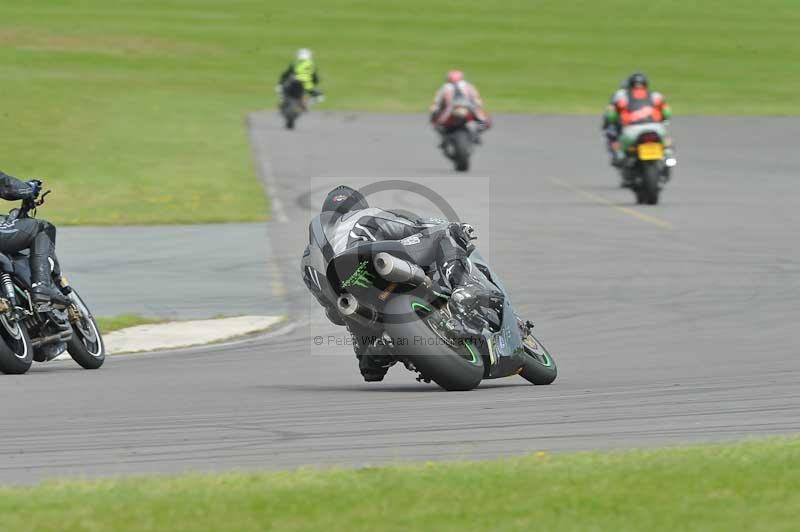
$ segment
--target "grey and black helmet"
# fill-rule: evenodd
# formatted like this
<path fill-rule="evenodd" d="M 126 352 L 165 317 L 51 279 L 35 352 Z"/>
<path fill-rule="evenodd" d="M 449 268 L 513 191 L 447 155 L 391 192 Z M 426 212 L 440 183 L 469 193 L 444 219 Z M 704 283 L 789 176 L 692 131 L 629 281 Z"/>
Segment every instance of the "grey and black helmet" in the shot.
<path fill-rule="evenodd" d="M 635 72 L 628 77 L 627 82 L 627 87 L 632 88 L 637 85 L 642 85 L 648 87 L 649 83 L 646 75 L 640 72 Z"/>
<path fill-rule="evenodd" d="M 336 214 L 336 218 L 340 217 L 347 212 L 369 208 L 369 205 L 365 197 L 357 190 L 345 185 L 340 185 L 329 192 L 323 204 L 321 212 L 332 212 Z"/>

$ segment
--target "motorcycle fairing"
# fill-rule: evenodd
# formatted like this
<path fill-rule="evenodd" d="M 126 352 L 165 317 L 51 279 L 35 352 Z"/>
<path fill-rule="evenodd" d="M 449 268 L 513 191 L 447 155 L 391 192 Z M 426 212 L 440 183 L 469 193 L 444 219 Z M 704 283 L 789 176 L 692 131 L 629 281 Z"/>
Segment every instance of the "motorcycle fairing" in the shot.
<path fill-rule="evenodd" d="M 500 327 L 498 332 L 484 331 L 483 340 L 480 344 L 481 351 L 488 356 L 490 363 L 487 378 L 499 378 L 516 374 L 523 365 L 525 354 L 516 314 L 503 284 L 490 266 L 476 249 L 469 258 L 477 272 L 472 273 L 484 278 L 486 283 L 494 284 L 504 295 L 504 299 Z"/>

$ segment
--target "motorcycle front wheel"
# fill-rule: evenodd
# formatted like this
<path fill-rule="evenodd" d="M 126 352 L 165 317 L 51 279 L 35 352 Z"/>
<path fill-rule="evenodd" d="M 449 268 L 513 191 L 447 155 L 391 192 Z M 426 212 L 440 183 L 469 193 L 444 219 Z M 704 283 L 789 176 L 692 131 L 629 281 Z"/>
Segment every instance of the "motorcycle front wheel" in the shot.
<path fill-rule="evenodd" d="M 532 334 L 528 334 L 523 340 L 523 346 L 525 353 L 524 365 L 520 373 L 521 376 L 533 384 L 538 385 L 547 385 L 552 383 L 557 377 L 557 369 L 556 364 L 552 356 L 546 349 Z"/>
<path fill-rule="evenodd" d="M 75 290 L 73 289 L 69 296 L 80 315 L 79 319 L 71 323 L 73 334 L 68 343 L 67 349 L 73 360 L 85 369 L 97 369 L 103 365 L 105 358 L 105 346 L 97 323 L 88 308 Z"/>

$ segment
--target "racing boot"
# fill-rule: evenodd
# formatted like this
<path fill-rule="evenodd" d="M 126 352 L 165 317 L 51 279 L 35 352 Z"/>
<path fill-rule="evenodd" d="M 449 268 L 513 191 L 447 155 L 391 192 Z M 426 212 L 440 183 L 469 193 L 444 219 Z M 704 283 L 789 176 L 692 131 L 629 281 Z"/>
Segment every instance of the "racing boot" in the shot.
<path fill-rule="evenodd" d="M 389 364 L 383 364 L 380 358 L 365 354 L 358 358 L 360 372 L 365 382 L 379 382 L 383 380 L 389 368 Z"/>
<path fill-rule="evenodd" d="M 383 345 L 382 341 L 378 338 L 369 335 L 368 331 L 359 331 L 354 325 L 348 324 L 348 330 L 352 336 L 353 348 L 359 363 L 360 373 L 366 382 L 377 382 L 382 381 L 389 368 L 393 363 L 390 357 L 380 355 Z"/>
<path fill-rule="evenodd" d="M 49 283 L 40 281 L 33 282 L 31 288 L 32 302 L 35 310 L 40 313 L 47 313 L 54 309 L 65 309 L 71 304 L 71 300 L 57 289 Z"/>
<path fill-rule="evenodd" d="M 609 150 L 611 154 L 611 165 L 616 168 L 620 168 L 623 166 L 625 158 L 624 155 L 620 149 L 620 142 L 614 142 L 609 145 Z"/>
<path fill-rule="evenodd" d="M 479 336 L 483 325 L 483 320 L 473 314 L 473 310 L 480 306 L 499 308 L 503 302 L 503 296 L 501 292 L 487 288 L 475 278 L 470 275 L 464 263 L 467 259 L 457 259 L 444 264 L 444 268 L 448 281 L 453 288 L 448 304 L 452 317 L 445 323 L 445 327 L 454 337 L 467 338 Z"/>
<path fill-rule="evenodd" d="M 34 240 L 29 259 L 32 282 L 31 289 L 32 301 L 35 311 L 45 313 L 51 311 L 53 307 L 62 309 L 68 307 L 71 301 L 57 289 L 52 286 L 50 281 L 51 271 L 51 264 L 49 258 L 52 253 L 52 242 L 47 234 L 40 232 Z"/>

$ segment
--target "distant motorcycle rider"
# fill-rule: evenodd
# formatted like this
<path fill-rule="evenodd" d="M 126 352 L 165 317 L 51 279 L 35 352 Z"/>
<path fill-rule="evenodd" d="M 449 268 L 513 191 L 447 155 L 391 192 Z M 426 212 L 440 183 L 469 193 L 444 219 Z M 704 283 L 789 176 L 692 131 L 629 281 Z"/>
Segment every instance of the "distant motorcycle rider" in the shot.
<path fill-rule="evenodd" d="M 300 48 L 296 53 L 295 59 L 281 75 L 279 82 L 279 87 L 284 87 L 289 80 L 293 79 L 298 81 L 302 86 L 305 93 L 311 96 L 318 96 L 320 93 L 317 88 L 320 80 L 311 50 L 304 48 Z"/>
<path fill-rule="evenodd" d="M 603 128 L 607 141 L 607 146 L 612 158 L 612 165 L 620 166 L 624 160 L 624 154 L 621 149 L 620 138 L 623 128 L 630 125 L 669 121 L 672 115 L 672 110 L 661 93 L 649 90 L 649 82 L 646 76 L 639 72 L 635 72 L 628 77 L 624 88 L 620 88 L 613 96 L 604 114 Z M 671 139 L 667 139 L 668 147 L 671 143 Z"/>
<path fill-rule="evenodd" d="M 430 120 L 438 132 L 443 133 L 451 117 L 451 113 L 456 106 L 465 106 L 471 110 L 479 131 L 485 131 L 491 127 L 490 117 L 482 110 L 483 103 L 477 88 L 466 80 L 462 71 L 458 70 L 452 70 L 447 73 L 445 84 L 441 86 L 435 95 L 434 100 L 430 108 Z"/>
<path fill-rule="evenodd" d="M 404 247 L 415 262 L 424 268 L 438 267 L 447 284 L 444 288 L 452 291 L 449 304 L 454 316 L 458 316 L 465 309 L 469 308 L 477 301 L 497 300 L 502 294 L 487 289 L 472 276 L 472 263 L 468 258 L 475 246 L 470 242 L 476 238 L 472 227 L 467 224 L 453 223 L 440 219 L 423 219 L 415 220 L 396 212 L 370 207 L 366 199 L 360 192 L 342 184 L 333 189 L 328 195 L 316 220 L 326 227 L 332 257 L 359 243 L 404 239 L 415 236 L 415 242 Z M 390 365 L 379 356 L 372 356 L 367 352 L 372 345 L 364 345 L 362 331 L 357 331 L 353 324 L 347 324 L 354 341 L 354 348 L 362 375 L 366 381 L 381 381 Z M 305 258 L 309 253 L 307 246 L 301 266 L 302 274 L 305 284 L 325 310 L 326 315 L 331 322 L 338 325 L 346 325 L 333 302 L 326 299 Z M 473 333 L 456 319 L 451 319 L 446 325 L 452 335 L 466 337 Z M 315 242 L 310 242 L 309 246 L 316 246 Z"/>
<path fill-rule="evenodd" d="M 32 279 L 31 291 L 34 304 L 39 311 L 48 311 L 51 304 L 66 306 L 70 303 L 58 290 L 51 290 L 51 268 L 50 259 L 56 261 L 54 252 L 56 236 L 56 228 L 50 223 L 42 219 L 26 218 L 21 219 L 8 215 L 0 217 L 0 252 L 15 253 L 30 248 L 29 261 Z M 35 200 L 40 193 L 41 181 L 35 180 L 24 182 L 0 171 L 0 198 L 10 201 L 21 200 Z"/>

